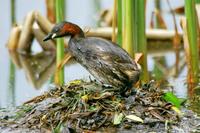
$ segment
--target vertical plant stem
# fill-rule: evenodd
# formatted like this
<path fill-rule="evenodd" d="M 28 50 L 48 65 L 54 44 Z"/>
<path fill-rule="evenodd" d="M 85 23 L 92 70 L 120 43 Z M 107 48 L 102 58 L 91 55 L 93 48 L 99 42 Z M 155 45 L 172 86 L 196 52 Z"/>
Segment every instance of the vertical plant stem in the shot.
<path fill-rule="evenodd" d="M 94 7 L 94 11 L 96 16 L 100 11 L 101 9 L 101 0 L 92 0 Z M 99 27 L 101 22 L 101 20 L 99 19 L 97 19 L 96 24 L 95 26 Z"/>
<path fill-rule="evenodd" d="M 135 10 L 134 21 L 134 30 L 135 28 L 134 39 L 137 41 L 134 41 L 136 46 L 134 47 L 137 48 L 137 52 L 139 52 L 143 54 L 143 57 L 141 62 L 142 70 L 142 75 L 141 77 L 143 81 L 148 81 L 149 77 L 148 73 L 147 60 L 147 43 L 145 31 L 145 0 L 135 0 L 134 3 Z"/>
<path fill-rule="evenodd" d="M 11 0 L 11 22 L 13 26 L 16 22 L 15 8 L 15 0 Z"/>
<path fill-rule="evenodd" d="M 112 42 L 116 42 L 116 15 L 117 11 L 116 13 L 117 7 L 117 0 L 114 0 L 113 9 L 112 14 L 113 12 L 112 25 L 112 30 L 113 28 L 112 33 Z"/>
<path fill-rule="evenodd" d="M 64 56 L 64 39 L 62 38 L 60 38 L 56 40 L 57 42 L 56 61 L 57 67 L 60 64 Z M 64 9 L 63 1 L 65 0 L 56 0 L 56 22 L 58 23 L 62 21 L 63 21 L 64 18 L 63 13 L 64 15 L 63 10 L 64 12 L 63 7 Z M 62 85 L 64 82 L 64 68 L 63 68 L 55 75 L 59 76 L 57 78 L 58 81 L 57 82 L 56 80 L 57 84 Z"/>
<path fill-rule="evenodd" d="M 117 36 L 117 42 L 121 47 L 122 45 L 122 0 L 117 0 L 117 25 L 118 29 Z"/>
<path fill-rule="evenodd" d="M 15 83 L 16 79 L 15 78 L 16 72 L 15 71 L 15 67 L 11 60 L 10 59 L 9 72 L 9 80 L 8 85 L 9 95 L 8 98 L 9 98 L 8 102 L 9 100 L 8 104 L 11 106 L 15 106 Z"/>
<path fill-rule="evenodd" d="M 63 19 L 61 20 L 65 20 L 66 16 L 66 12 L 65 8 L 66 10 L 65 6 L 66 0 L 61 0 L 62 9 L 61 7 L 62 10 L 61 13 Z"/>
<path fill-rule="evenodd" d="M 169 7 L 172 14 L 174 25 L 175 34 L 173 38 L 173 46 L 175 53 L 176 57 L 175 70 L 175 76 L 177 77 L 178 76 L 179 68 L 179 63 L 180 53 L 180 49 L 181 39 L 178 33 L 178 28 L 176 23 L 176 19 L 174 10 L 172 8 L 169 0 L 167 0 L 167 3 Z"/>
<path fill-rule="evenodd" d="M 10 59 L 9 64 L 9 79 L 8 83 L 9 97 L 8 95 L 9 100 L 8 104 L 11 104 L 13 107 L 15 104 L 15 81 L 16 81 L 15 77 L 16 73 L 15 71 L 15 67 L 12 61 Z M 15 7 L 15 0 L 11 0 L 10 3 L 11 1 L 11 25 L 14 26 L 16 22 Z"/>
<path fill-rule="evenodd" d="M 190 80 L 194 83 L 196 83 L 198 82 L 198 78 L 199 66 L 198 68 L 199 62 L 199 58 L 198 39 L 198 35 L 197 37 L 199 31 L 197 31 L 198 29 L 198 22 L 196 14 L 195 5 L 195 0 L 185 0 L 185 10 L 187 25 L 188 36 L 189 44 L 191 63 L 191 72 L 190 72 L 192 79 Z"/>
<path fill-rule="evenodd" d="M 125 21 L 125 12 L 126 6 L 125 8 L 126 2 L 126 0 L 122 0 L 122 44 L 121 44 L 123 49 L 125 49 L 125 34 L 126 36 L 125 32 L 126 34 Z"/>
<path fill-rule="evenodd" d="M 133 0 L 123 0 L 123 12 L 125 19 L 123 23 L 123 43 L 122 47 L 129 53 L 132 58 L 134 58 L 134 54 L 133 39 L 133 13 L 132 15 L 133 11 Z"/>
<path fill-rule="evenodd" d="M 94 1 L 93 2 L 95 7 L 95 11 L 96 13 L 100 11 L 101 7 L 101 1 L 100 0 L 96 0 Z"/>
<path fill-rule="evenodd" d="M 132 10 L 133 14 L 133 33 L 134 31 L 133 38 L 134 49 L 137 53 L 138 51 L 138 42 L 137 44 L 138 40 L 137 42 L 138 36 L 138 30 L 137 32 L 138 28 L 137 26 L 139 25 L 136 23 L 140 22 L 136 19 L 138 19 L 137 8 L 138 8 L 137 5 L 137 0 L 134 0 L 132 6 L 133 4 L 133 12 Z"/>
<path fill-rule="evenodd" d="M 56 22 L 56 18 L 55 5 L 55 0 L 46 0 L 46 11 L 48 20 L 52 23 L 55 23 Z"/>
<path fill-rule="evenodd" d="M 200 0 L 195 0 L 196 4 L 200 4 Z"/>
<path fill-rule="evenodd" d="M 155 26 L 156 28 L 160 28 L 161 27 L 159 22 L 158 15 L 155 14 L 159 14 L 155 12 L 159 12 L 161 8 L 161 1 L 160 0 L 156 0 L 154 1 L 155 5 L 155 9 L 154 13 L 156 21 L 155 19 Z"/>

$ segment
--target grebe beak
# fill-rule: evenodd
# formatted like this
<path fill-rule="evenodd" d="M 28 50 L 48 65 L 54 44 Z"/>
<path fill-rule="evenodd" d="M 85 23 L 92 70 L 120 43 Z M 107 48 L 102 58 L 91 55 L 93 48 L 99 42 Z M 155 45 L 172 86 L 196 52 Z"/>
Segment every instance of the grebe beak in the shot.
<path fill-rule="evenodd" d="M 50 33 L 42 40 L 45 41 L 49 41 L 47 40 L 54 39 L 56 37 L 56 33 L 52 33 L 54 34 Z"/>

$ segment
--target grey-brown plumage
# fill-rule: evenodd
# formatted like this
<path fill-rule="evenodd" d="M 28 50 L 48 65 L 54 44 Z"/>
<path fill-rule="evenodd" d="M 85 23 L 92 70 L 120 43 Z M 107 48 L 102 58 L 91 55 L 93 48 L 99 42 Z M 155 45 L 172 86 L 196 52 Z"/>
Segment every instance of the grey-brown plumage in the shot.
<path fill-rule="evenodd" d="M 140 71 L 137 65 L 124 50 L 117 46 L 117 44 L 113 44 L 113 43 L 104 39 L 92 37 L 88 37 L 86 38 L 71 38 L 69 42 L 69 50 L 78 62 L 83 66 L 98 80 L 103 84 L 106 84 L 121 88 L 132 85 L 134 83 L 138 81 L 139 77 Z"/>
<path fill-rule="evenodd" d="M 85 37 L 82 30 L 76 25 L 68 22 L 63 22 L 59 24 L 58 24 L 54 27 L 52 31 L 44 40 L 48 40 L 52 38 L 60 37 L 70 35 L 71 37 L 69 41 L 68 46 L 69 50 L 73 56 L 77 61 L 79 63 L 84 67 L 99 81 L 103 84 L 111 85 L 120 89 L 130 87 L 139 80 L 140 70 L 140 69 L 137 64 L 128 54 L 128 53 L 117 45 L 110 41 L 104 39 L 93 37 Z"/>

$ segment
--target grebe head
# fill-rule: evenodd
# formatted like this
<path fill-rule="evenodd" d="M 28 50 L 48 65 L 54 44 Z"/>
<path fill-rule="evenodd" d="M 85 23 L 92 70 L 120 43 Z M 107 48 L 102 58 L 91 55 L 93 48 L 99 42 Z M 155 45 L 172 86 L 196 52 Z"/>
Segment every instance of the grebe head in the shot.
<path fill-rule="evenodd" d="M 50 33 L 45 37 L 43 41 L 47 41 L 47 40 L 61 37 L 65 36 L 78 37 L 84 37 L 84 34 L 81 28 L 77 25 L 69 22 L 64 21 L 62 22 L 61 22 L 55 25 Z"/>

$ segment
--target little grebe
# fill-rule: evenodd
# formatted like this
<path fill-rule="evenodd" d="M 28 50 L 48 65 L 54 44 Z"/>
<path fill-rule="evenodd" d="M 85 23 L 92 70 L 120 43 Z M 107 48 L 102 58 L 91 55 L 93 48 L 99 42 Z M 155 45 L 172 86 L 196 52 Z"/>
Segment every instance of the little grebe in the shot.
<path fill-rule="evenodd" d="M 92 75 L 99 81 L 103 84 L 110 85 L 114 87 L 116 87 L 123 90 L 124 89 L 130 88 L 135 83 L 139 80 L 140 70 L 140 68 L 136 62 L 130 57 L 126 51 L 121 48 L 116 44 L 110 41 L 101 38 L 93 37 L 85 37 L 85 36 L 82 30 L 78 25 L 68 22 L 62 22 L 60 23 L 55 25 L 52 30 L 44 39 L 44 41 L 65 36 L 71 36 L 70 41 L 69 39 L 68 47 L 69 51 L 78 63 L 79 63 L 89 71 L 91 75 Z"/>

